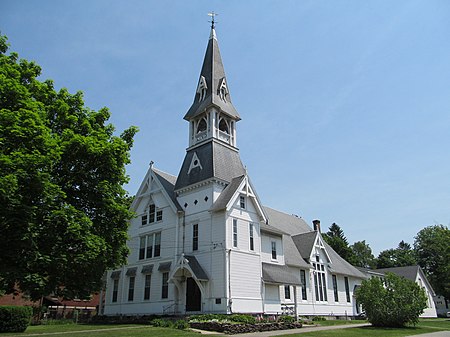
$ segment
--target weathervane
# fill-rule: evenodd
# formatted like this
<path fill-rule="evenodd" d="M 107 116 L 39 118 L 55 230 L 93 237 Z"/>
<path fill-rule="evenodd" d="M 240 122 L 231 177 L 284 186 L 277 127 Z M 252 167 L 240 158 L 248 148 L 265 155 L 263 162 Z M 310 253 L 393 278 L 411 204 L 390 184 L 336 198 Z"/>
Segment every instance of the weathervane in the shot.
<path fill-rule="evenodd" d="M 213 11 L 209 13 L 208 12 L 208 16 L 210 16 L 212 18 L 211 21 L 207 21 L 210 22 L 211 22 L 211 28 L 214 29 L 215 27 L 215 16 L 218 15 L 218 14 Z"/>

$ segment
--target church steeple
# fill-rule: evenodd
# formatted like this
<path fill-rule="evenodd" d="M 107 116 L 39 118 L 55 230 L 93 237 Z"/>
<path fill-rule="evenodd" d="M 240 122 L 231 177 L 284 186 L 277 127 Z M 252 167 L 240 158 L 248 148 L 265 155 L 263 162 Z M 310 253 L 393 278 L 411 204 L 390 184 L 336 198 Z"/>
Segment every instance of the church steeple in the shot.
<path fill-rule="evenodd" d="M 189 146 L 174 188 L 179 192 L 196 184 L 211 181 L 219 181 L 224 184 L 230 183 L 233 178 L 243 175 L 245 171 L 239 156 L 236 140 L 236 122 L 241 119 L 232 102 L 219 49 L 215 30 L 213 17 L 210 35 L 193 103 L 184 117 L 189 123 Z"/>
<path fill-rule="evenodd" d="M 193 146 L 210 138 L 215 138 L 223 141 L 232 146 L 236 146 L 235 122 L 241 119 L 231 100 L 231 97 L 220 53 L 213 19 L 209 39 L 193 102 L 191 106 L 184 117 L 184 119 L 190 122 L 190 137 L 189 146 Z"/>

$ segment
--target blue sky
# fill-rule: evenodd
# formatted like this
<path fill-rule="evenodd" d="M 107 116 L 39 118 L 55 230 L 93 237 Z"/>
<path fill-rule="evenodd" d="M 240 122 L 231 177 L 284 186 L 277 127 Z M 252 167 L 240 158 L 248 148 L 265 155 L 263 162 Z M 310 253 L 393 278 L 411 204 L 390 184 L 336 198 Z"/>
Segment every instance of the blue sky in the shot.
<path fill-rule="evenodd" d="M 217 33 L 232 100 L 242 118 L 238 125 L 238 144 L 243 161 L 263 203 L 268 206 L 301 216 L 309 223 L 319 218 L 325 231 L 334 221 L 342 227 L 350 243 L 365 239 L 375 252 L 394 247 L 402 240 L 412 243 L 415 235 L 423 227 L 439 223 L 449 225 L 450 218 L 450 2 L 445 0 L 400 1 L 343 1 L 236 1 L 135 1 L 1 0 L 0 5 L 0 31 L 8 36 L 12 51 L 17 51 L 22 58 L 36 61 L 43 69 L 42 79 L 54 79 L 56 88 L 65 87 L 71 92 L 83 91 L 87 107 L 96 110 L 106 105 L 112 112 L 111 121 L 120 132 L 132 124 L 140 128 L 132 153 L 132 164 L 126 168 L 131 180 L 127 188 L 132 195 L 136 192 L 151 160 L 163 171 L 178 175 L 188 142 L 188 124 L 182 118 L 192 103 L 209 34 L 208 11 L 217 11 Z"/>

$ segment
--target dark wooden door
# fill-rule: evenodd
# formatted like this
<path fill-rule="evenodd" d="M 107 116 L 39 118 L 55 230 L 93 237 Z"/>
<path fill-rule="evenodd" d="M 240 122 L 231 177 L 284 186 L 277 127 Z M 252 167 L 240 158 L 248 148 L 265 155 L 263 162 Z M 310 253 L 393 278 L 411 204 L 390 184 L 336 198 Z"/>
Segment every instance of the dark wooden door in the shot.
<path fill-rule="evenodd" d="M 192 278 L 187 278 L 186 283 L 186 311 L 201 311 L 201 292 L 194 279 Z"/>

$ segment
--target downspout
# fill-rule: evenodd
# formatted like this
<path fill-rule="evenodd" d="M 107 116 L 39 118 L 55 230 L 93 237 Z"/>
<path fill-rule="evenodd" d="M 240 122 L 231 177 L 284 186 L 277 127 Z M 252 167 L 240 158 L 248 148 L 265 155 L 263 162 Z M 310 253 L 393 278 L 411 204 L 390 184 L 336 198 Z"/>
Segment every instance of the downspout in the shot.
<path fill-rule="evenodd" d="M 232 306 L 231 287 L 231 249 L 228 249 L 228 291 L 229 303 L 228 303 L 230 314 L 234 313 L 233 312 L 232 310 Z"/>
<path fill-rule="evenodd" d="M 294 312 L 295 318 L 297 321 L 298 317 L 298 311 L 297 304 L 298 306 L 297 297 L 297 285 L 293 285 L 294 291 Z"/>

